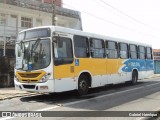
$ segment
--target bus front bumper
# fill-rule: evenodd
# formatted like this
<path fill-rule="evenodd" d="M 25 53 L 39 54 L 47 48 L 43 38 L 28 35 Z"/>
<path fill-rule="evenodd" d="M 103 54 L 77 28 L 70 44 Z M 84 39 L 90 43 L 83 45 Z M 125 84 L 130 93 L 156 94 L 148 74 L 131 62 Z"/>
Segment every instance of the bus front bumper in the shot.
<path fill-rule="evenodd" d="M 15 80 L 14 79 L 15 89 L 18 90 L 26 91 L 33 92 L 45 92 L 50 93 L 54 92 L 54 80 L 48 80 L 47 82 L 43 83 L 24 83 L 18 82 Z"/>

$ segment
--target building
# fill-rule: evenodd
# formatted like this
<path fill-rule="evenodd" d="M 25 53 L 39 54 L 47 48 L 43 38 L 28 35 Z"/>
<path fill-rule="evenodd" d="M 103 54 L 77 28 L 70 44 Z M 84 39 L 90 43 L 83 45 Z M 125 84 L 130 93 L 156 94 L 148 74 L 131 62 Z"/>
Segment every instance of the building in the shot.
<path fill-rule="evenodd" d="M 56 7 L 57 6 L 62 7 L 62 0 L 55 0 Z M 47 3 L 51 4 L 52 2 L 52 0 L 38 0 L 41 1 L 43 3 Z"/>
<path fill-rule="evenodd" d="M 44 3 L 52 4 L 52 0 L 31 0 L 34 1 L 38 1 Z M 57 6 L 62 7 L 62 0 L 54 0 L 56 5 Z"/>
<path fill-rule="evenodd" d="M 153 52 L 154 60 L 160 60 L 160 49 L 153 49 Z"/>
<path fill-rule="evenodd" d="M 27 28 L 39 26 L 52 25 L 52 13 L 53 9 L 52 0 L 0 0 L 0 56 L 3 56 L 4 54 L 9 55 L 14 55 L 14 51 L 13 51 L 16 38 L 18 32 L 22 30 Z M 62 1 L 60 0 L 56 0 L 55 2 L 56 8 L 55 6 L 56 20 L 56 25 L 66 27 L 82 30 L 81 17 L 80 12 L 64 8 L 62 8 Z M 2 50 L 5 48 L 5 51 Z"/>
<path fill-rule="evenodd" d="M 154 72 L 155 70 L 155 74 L 160 74 L 160 49 L 153 49 L 153 53 L 154 61 L 154 70 L 155 68 Z"/>

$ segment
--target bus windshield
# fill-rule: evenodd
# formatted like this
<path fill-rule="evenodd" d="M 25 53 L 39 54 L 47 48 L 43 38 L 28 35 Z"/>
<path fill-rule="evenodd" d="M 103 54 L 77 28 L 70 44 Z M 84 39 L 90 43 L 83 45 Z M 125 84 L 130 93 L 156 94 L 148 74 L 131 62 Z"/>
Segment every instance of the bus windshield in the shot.
<path fill-rule="evenodd" d="M 40 39 L 39 37 L 37 40 L 25 41 L 21 42 L 16 44 L 16 68 L 20 70 L 35 70 L 45 68 L 48 66 L 49 66 L 51 60 L 49 59 L 51 59 L 50 46 L 50 39 L 48 38 Z"/>

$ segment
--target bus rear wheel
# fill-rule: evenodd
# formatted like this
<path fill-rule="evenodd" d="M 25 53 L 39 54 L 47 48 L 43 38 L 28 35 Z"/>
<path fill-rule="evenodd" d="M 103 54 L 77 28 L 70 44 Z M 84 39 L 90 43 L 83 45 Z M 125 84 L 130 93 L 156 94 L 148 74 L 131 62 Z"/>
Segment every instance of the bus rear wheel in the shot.
<path fill-rule="evenodd" d="M 88 93 L 89 87 L 88 77 L 84 75 L 82 75 L 79 77 L 78 84 L 78 92 L 80 96 L 84 95 Z"/>
<path fill-rule="evenodd" d="M 133 71 L 132 74 L 132 79 L 131 84 L 134 85 L 136 84 L 138 79 L 138 75 L 136 71 Z"/>

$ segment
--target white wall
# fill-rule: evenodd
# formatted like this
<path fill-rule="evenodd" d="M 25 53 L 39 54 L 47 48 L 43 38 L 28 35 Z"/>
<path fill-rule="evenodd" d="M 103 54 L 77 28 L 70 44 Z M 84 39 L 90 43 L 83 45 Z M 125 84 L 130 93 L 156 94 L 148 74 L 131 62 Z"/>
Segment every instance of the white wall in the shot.
<path fill-rule="evenodd" d="M 40 19 L 42 20 L 42 24 L 43 26 L 47 25 L 51 25 L 52 23 L 52 14 L 50 13 L 34 10 L 20 7 L 10 5 L 6 4 L 0 3 L 0 13 L 2 13 L 6 14 L 7 23 L 4 28 L 4 25 L 0 25 L 0 36 L 4 36 L 2 35 L 9 36 L 16 36 L 17 32 L 21 31 L 22 30 L 27 28 L 21 28 L 21 17 L 25 17 L 32 18 L 33 26 L 31 27 L 35 27 L 37 26 L 36 19 Z M 79 19 L 75 18 L 65 17 L 67 16 L 56 15 L 57 18 L 56 25 L 63 25 L 61 26 L 77 29 L 81 29 L 81 23 Z M 14 15 L 17 16 L 16 20 L 10 15 Z"/>

